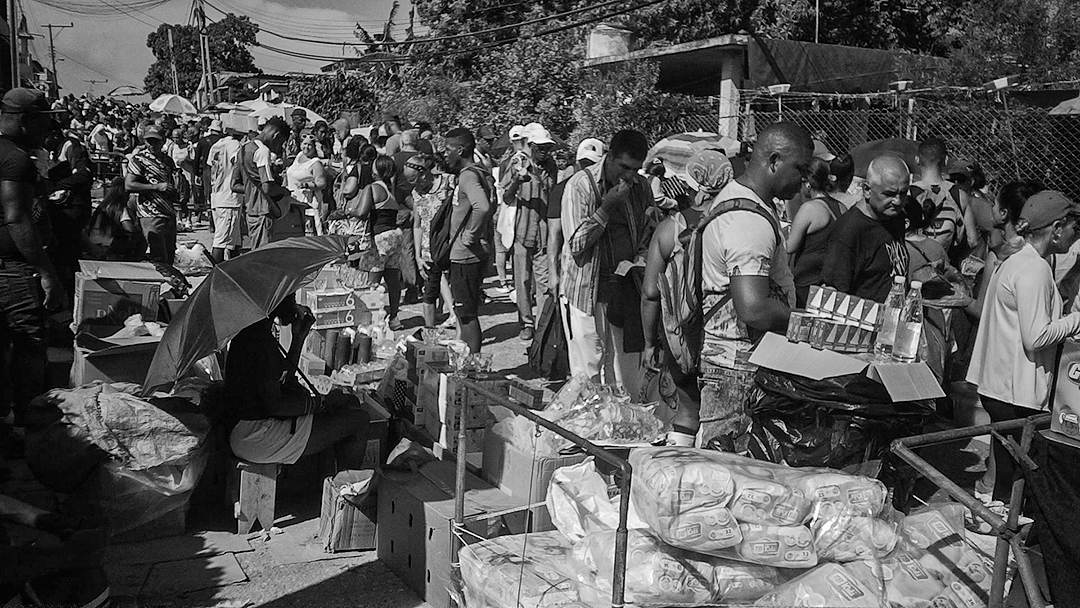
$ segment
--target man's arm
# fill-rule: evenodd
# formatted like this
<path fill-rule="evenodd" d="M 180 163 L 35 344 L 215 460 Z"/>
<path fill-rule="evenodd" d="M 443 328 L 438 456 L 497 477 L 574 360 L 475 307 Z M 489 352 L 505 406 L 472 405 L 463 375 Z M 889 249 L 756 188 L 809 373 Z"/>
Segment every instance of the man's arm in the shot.
<path fill-rule="evenodd" d="M 629 192 L 629 186 L 622 182 L 608 193 L 600 203 L 600 207 L 592 211 L 596 206 L 593 200 L 595 195 L 588 181 L 593 179 L 591 172 L 583 171 L 574 176 L 564 195 L 563 214 L 564 234 L 571 234 L 568 242 L 571 254 L 577 259 L 589 252 L 599 241 L 607 227 L 613 205 L 622 204 Z"/>
<path fill-rule="evenodd" d="M 45 309 L 54 311 L 63 300 L 63 288 L 48 256 L 45 251 L 37 230 L 33 223 L 31 210 L 34 197 L 33 186 L 29 183 L 4 180 L 0 182 L 0 201 L 2 201 L 3 213 L 11 239 L 24 259 L 40 273 L 42 285 L 45 292 Z"/>
<path fill-rule="evenodd" d="M 473 244 L 477 238 L 485 220 L 491 212 L 492 208 L 487 194 L 480 182 L 480 178 L 472 171 L 462 171 L 459 180 L 461 190 L 465 195 L 472 210 L 465 227 L 461 232 L 461 242 L 467 246 Z"/>
<path fill-rule="evenodd" d="M 68 161 L 72 171 L 71 175 L 66 176 L 54 182 L 55 186 L 61 189 L 66 189 L 70 190 L 86 186 L 92 183 L 93 177 L 88 156 L 85 150 L 82 146 L 72 145 L 71 149 L 68 156 Z"/>
<path fill-rule="evenodd" d="M 854 280 L 855 268 L 855 251 L 846 238 L 837 238 L 835 234 L 830 240 L 827 247 L 822 270 L 822 280 L 823 284 L 830 286 L 843 293 L 849 293 Z"/>
<path fill-rule="evenodd" d="M 769 297 L 770 289 L 770 279 L 766 276 L 740 276 L 731 277 L 730 282 L 731 294 L 737 317 L 748 327 L 762 333 L 769 331 L 785 332 L 790 314 L 790 309 L 780 301 Z"/>

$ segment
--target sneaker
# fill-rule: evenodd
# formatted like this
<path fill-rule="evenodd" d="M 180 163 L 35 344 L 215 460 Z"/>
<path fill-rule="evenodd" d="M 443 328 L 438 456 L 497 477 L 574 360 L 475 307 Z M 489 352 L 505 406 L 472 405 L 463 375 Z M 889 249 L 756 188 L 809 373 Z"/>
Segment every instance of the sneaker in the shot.
<path fill-rule="evenodd" d="M 508 295 L 512 292 L 513 288 L 506 283 L 501 283 L 491 290 L 496 294 L 502 296 Z"/>
<path fill-rule="evenodd" d="M 534 333 L 534 329 L 530 326 L 526 326 L 522 328 L 519 337 L 522 341 L 529 342 L 533 341 Z"/>
<path fill-rule="evenodd" d="M 443 329 L 453 329 L 457 327 L 457 320 L 455 315 L 451 314 L 445 321 L 438 325 L 438 328 Z"/>
<path fill-rule="evenodd" d="M 389 328 L 393 331 L 401 331 L 404 327 L 401 321 L 397 317 L 393 317 L 389 319 L 388 324 Z"/>

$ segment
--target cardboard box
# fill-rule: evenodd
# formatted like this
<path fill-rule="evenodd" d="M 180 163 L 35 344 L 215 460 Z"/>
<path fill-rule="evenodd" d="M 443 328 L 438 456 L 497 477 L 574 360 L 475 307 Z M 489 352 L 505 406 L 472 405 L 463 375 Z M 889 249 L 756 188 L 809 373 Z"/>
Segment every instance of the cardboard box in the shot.
<path fill-rule="evenodd" d="M 509 443 L 492 431 L 487 431 L 483 446 L 482 477 L 515 499 L 520 499 L 526 504 L 533 504 L 545 501 L 551 479 L 556 469 L 566 466 L 574 465 L 584 461 L 587 456 L 584 454 L 551 458 L 533 456 Z M 552 530 L 554 527 L 546 507 L 538 507 L 530 511 L 530 531 L 535 532 Z"/>
<path fill-rule="evenodd" d="M 366 469 L 381 469 L 390 450 L 389 441 L 389 428 L 391 416 L 389 412 L 378 403 L 375 399 L 365 392 L 361 402 L 362 409 L 369 416 L 369 423 L 368 442 L 362 467 Z"/>
<path fill-rule="evenodd" d="M 358 505 L 339 495 L 338 487 L 356 480 L 355 471 L 343 471 L 332 477 L 325 477 L 323 486 L 319 532 L 324 551 L 328 553 L 375 549 L 377 537 L 377 498 L 373 495 L 367 495 Z"/>
<path fill-rule="evenodd" d="M 944 393 L 930 369 L 924 362 L 906 363 L 873 361 L 867 356 L 857 357 L 826 350 L 818 350 L 805 343 L 791 343 L 783 336 L 769 332 L 763 337 L 749 359 L 749 363 L 765 368 L 801 376 L 814 380 L 843 375 L 861 373 L 883 384 L 895 402 L 943 398 Z"/>
<path fill-rule="evenodd" d="M 1080 440 L 1080 343 L 1073 341 L 1064 342 L 1060 363 L 1056 375 L 1056 387 L 1052 409 L 1051 430 L 1073 439 Z"/>
<path fill-rule="evenodd" d="M 830 287 L 812 286 L 809 291 L 806 310 L 815 316 L 829 318 L 847 325 L 857 326 L 867 330 L 875 330 L 880 321 L 882 305 L 876 302 L 841 292 Z"/>
<path fill-rule="evenodd" d="M 112 340 L 99 338 L 88 334 L 79 334 L 76 338 L 73 361 L 70 372 L 70 382 L 74 388 L 99 380 L 110 383 L 123 382 L 142 384 L 148 371 L 160 338 L 151 336 Z"/>
<path fill-rule="evenodd" d="M 450 583 L 451 522 L 454 516 L 455 462 L 432 462 L 415 474 L 385 473 L 379 484 L 377 522 L 377 556 L 432 608 L 449 608 L 450 599 L 447 589 Z M 524 532 L 523 513 L 499 516 L 488 515 L 520 507 L 521 503 L 473 475 L 466 474 L 465 512 L 467 533 L 463 534 L 466 542 L 475 542 L 478 537 L 486 539 L 506 533 L 514 534 Z"/>
<path fill-rule="evenodd" d="M 322 312 L 344 310 L 354 310 L 356 306 L 356 301 L 353 290 L 342 288 L 334 289 L 312 290 L 304 289 L 302 301 L 314 312 Z"/>
<path fill-rule="evenodd" d="M 126 319 L 135 314 L 141 314 L 144 321 L 157 321 L 162 284 L 168 280 L 149 263 L 111 262 L 80 260 L 80 271 L 76 273 L 73 315 L 74 332 L 82 331 L 100 337 L 107 337 L 122 328 Z"/>

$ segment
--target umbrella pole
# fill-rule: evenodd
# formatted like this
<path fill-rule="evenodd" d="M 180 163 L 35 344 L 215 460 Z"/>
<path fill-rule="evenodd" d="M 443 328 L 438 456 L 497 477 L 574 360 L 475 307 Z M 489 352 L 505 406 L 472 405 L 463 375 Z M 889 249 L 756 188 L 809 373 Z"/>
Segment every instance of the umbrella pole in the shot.
<path fill-rule="evenodd" d="M 300 377 L 312 392 L 313 394 L 318 395 L 319 393 L 313 384 L 304 372 L 297 366 L 293 366 L 293 371 L 299 375 Z M 277 345 L 280 352 L 288 363 L 288 354 L 279 342 Z"/>

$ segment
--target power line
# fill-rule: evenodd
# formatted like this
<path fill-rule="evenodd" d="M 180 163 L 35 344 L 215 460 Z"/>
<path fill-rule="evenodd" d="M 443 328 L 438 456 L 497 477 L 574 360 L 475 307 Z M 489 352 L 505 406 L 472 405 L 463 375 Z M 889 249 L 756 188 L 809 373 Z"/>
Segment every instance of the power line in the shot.
<path fill-rule="evenodd" d="M 331 27 L 338 26 L 342 26 L 342 21 L 337 19 L 325 19 L 305 17 L 302 25 L 319 25 L 320 29 L 325 29 L 321 23 Z M 238 4 L 238 0 L 218 0 L 222 6 L 232 9 L 234 13 L 247 14 L 253 9 L 243 7 Z M 349 19 L 346 23 L 356 23 L 374 26 L 382 25 L 386 21 L 380 20 L 357 20 Z M 270 14 L 265 14 L 260 16 L 260 20 L 268 20 L 278 23 L 280 18 Z M 279 21 L 283 23 L 294 24 L 291 21 Z M 220 8 L 214 7 L 217 11 L 222 12 Z M 285 19 L 283 15 L 280 19 Z"/>

